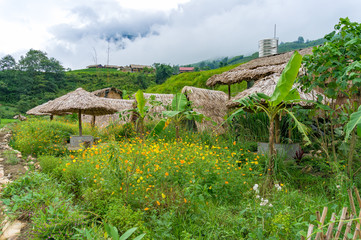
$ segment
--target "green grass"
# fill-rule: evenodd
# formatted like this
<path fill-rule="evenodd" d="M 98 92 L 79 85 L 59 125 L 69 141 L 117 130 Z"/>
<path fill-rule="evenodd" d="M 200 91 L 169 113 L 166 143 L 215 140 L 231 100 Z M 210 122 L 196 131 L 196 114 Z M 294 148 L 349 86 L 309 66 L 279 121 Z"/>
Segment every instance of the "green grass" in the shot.
<path fill-rule="evenodd" d="M 212 76 L 216 74 L 219 74 L 234 68 L 241 64 L 235 64 L 237 65 L 232 65 L 217 69 L 205 71 L 198 72 L 184 73 L 173 76 L 168 79 L 162 84 L 153 86 L 147 89 L 146 92 L 151 93 L 176 93 L 181 91 L 184 86 L 192 86 L 201 88 L 205 88 L 212 89 L 206 85 L 206 81 Z M 233 93 L 235 93 L 245 89 L 246 87 L 246 83 L 236 84 L 236 85 L 232 86 Z M 214 90 L 219 90 L 228 93 L 228 86 L 216 86 Z"/>
<path fill-rule="evenodd" d="M 5 125 L 17 122 L 19 122 L 19 120 L 15 119 L 1 119 L 0 122 L 0 128 L 3 128 Z"/>

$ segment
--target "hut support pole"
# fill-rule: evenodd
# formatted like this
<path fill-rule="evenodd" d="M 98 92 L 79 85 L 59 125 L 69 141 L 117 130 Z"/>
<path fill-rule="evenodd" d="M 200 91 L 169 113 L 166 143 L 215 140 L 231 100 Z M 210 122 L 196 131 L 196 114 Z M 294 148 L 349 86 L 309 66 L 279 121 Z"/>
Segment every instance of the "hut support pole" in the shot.
<path fill-rule="evenodd" d="M 82 123 L 81 114 L 81 110 L 79 109 L 78 115 L 79 129 L 79 136 L 82 136 Z"/>
<path fill-rule="evenodd" d="M 91 127 L 94 128 L 95 126 L 96 118 L 97 117 L 93 115 L 92 118 L 91 123 Z"/>
<path fill-rule="evenodd" d="M 228 88 L 228 100 L 232 99 L 231 98 L 231 86 L 229 83 Z"/>
<path fill-rule="evenodd" d="M 51 114 L 50 117 L 50 121 L 52 121 L 54 116 L 54 115 Z"/>

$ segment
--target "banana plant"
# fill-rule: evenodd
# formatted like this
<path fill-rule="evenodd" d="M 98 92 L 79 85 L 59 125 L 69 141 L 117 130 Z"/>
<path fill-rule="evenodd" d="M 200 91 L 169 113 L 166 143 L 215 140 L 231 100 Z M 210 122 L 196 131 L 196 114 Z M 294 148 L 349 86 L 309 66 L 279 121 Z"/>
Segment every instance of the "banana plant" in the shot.
<path fill-rule="evenodd" d="M 198 122 L 202 122 L 204 120 L 211 120 L 210 118 L 206 117 L 202 114 L 192 110 L 191 102 L 187 98 L 183 93 L 176 93 L 173 99 L 171 106 L 171 110 L 167 111 L 163 111 L 162 113 L 165 118 L 161 119 L 151 132 L 150 136 L 159 135 L 171 122 L 175 125 L 176 133 L 176 138 L 178 142 L 180 138 L 179 132 L 182 121 L 186 120 L 193 120 Z"/>
<path fill-rule="evenodd" d="M 269 175 L 273 175 L 274 161 L 276 153 L 275 148 L 275 120 L 283 111 L 292 117 L 298 129 L 302 133 L 305 144 L 310 144 L 309 138 L 307 137 L 308 129 L 305 125 L 300 122 L 291 111 L 287 109 L 287 105 L 301 101 L 300 96 L 297 89 L 292 89 L 294 82 L 297 77 L 301 64 L 302 56 L 296 51 L 295 51 L 282 73 L 278 81 L 274 91 L 271 96 L 261 93 L 251 94 L 253 95 L 234 101 L 240 103 L 239 109 L 230 116 L 230 120 L 236 115 L 242 113 L 247 109 L 256 112 L 262 111 L 265 112 L 269 119 L 269 156 L 268 171 Z"/>
<path fill-rule="evenodd" d="M 357 134 L 360 138 L 361 136 L 361 106 L 359 106 L 358 110 L 350 115 L 350 121 L 346 124 L 345 129 L 345 134 L 346 132 L 345 138 L 345 142 L 347 142 L 352 131 L 356 128 L 357 130 Z"/>
<path fill-rule="evenodd" d="M 147 101 L 144 96 L 143 92 L 140 90 L 138 90 L 135 95 L 136 100 L 136 104 L 137 104 L 135 108 L 127 111 L 132 113 L 131 118 L 132 121 L 135 122 L 135 127 L 137 132 L 140 136 L 142 139 L 144 136 L 144 120 L 148 114 L 149 110 L 149 108 L 150 107 L 146 106 Z"/>

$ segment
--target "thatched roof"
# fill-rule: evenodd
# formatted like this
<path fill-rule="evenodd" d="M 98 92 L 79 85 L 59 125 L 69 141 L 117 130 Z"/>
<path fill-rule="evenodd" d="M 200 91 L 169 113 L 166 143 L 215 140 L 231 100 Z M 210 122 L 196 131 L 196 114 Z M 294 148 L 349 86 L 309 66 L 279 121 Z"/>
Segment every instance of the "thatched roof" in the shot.
<path fill-rule="evenodd" d="M 224 130 L 223 127 L 219 128 L 219 125 L 223 123 L 224 121 L 224 117 L 227 113 L 226 102 L 228 100 L 228 96 L 224 92 L 193 87 L 186 86 L 182 89 L 182 93 L 183 93 L 187 96 L 188 100 L 192 101 L 194 108 L 194 110 L 210 118 L 215 122 L 216 122 L 218 126 L 215 127 L 211 121 L 205 121 L 201 123 L 196 122 L 198 130 L 202 131 L 208 129 L 218 130 L 218 132 L 222 132 Z"/>
<path fill-rule="evenodd" d="M 48 106 L 52 101 L 47 101 L 49 102 L 46 102 L 31 109 L 26 112 L 26 114 L 30 115 L 43 116 L 50 115 L 54 115 L 50 113 L 39 112 L 42 111 L 43 111 L 43 109 L 45 109 L 45 111 Z M 64 112 L 66 113 L 59 113 L 55 115 L 61 115 L 72 114 L 68 112 Z"/>
<path fill-rule="evenodd" d="M 294 52 L 294 51 L 255 59 L 248 62 L 226 72 L 219 74 L 213 76 L 207 80 L 207 86 L 213 86 L 217 84 L 221 84 L 228 85 L 238 83 L 244 81 L 258 80 L 275 73 L 281 73 Z M 312 47 L 299 50 L 298 52 L 303 56 L 308 54 L 312 54 Z"/>
<path fill-rule="evenodd" d="M 27 111 L 26 114 L 31 115 L 36 115 L 40 116 L 47 115 L 52 115 L 49 113 L 44 113 L 39 111 L 42 110 L 42 109 L 47 107 L 51 101 L 44 103 L 33 108 Z"/>
<path fill-rule="evenodd" d="M 120 96 L 121 99 L 123 95 L 123 92 L 120 90 L 114 87 L 108 87 L 110 88 L 106 88 L 98 90 L 92 92 L 93 94 L 99 97 L 111 98 L 112 98 L 111 96 L 109 97 L 108 94 L 110 93 L 114 93 Z"/>
<path fill-rule="evenodd" d="M 227 107 L 230 108 L 234 108 L 240 105 L 238 104 L 240 103 L 234 102 L 234 101 L 251 95 L 257 93 L 263 93 L 269 96 L 271 96 L 273 93 L 277 84 L 280 74 L 274 74 L 257 81 L 252 87 L 241 92 L 227 102 Z M 294 84 L 293 88 L 297 88 L 298 91 L 302 100 L 317 100 L 317 94 L 321 95 L 323 94 L 316 92 L 318 91 L 312 90 L 311 92 L 307 93 L 301 90 L 300 86 L 298 84 Z M 304 107 L 310 107 L 313 105 L 312 104 L 305 102 L 299 102 L 298 104 Z M 324 96 L 324 101 L 327 101 L 325 97 Z"/>
<path fill-rule="evenodd" d="M 94 115 L 102 115 L 115 113 L 117 110 L 113 107 L 112 107 L 107 99 L 102 98 L 98 97 L 91 93 L 86 91 L 81 88 L 76 89 L 76 90 L 58 98 L 49 103 L 46 107 L 40 110 L 40 112 L 45 113 L 57 114 L 67 112 L 71 112 L 78 113 L 80 109 L 83 114 Z"/>
<path fill-rule="evenodd" d="M 124 113 L 126 110 L 134 109 L 133 105 L 135 101 L 134 100 L 116 99 L 106 99 L 110 104 L 110 105 L 116 109 L 117 109 L 117 113 L 105 115 L 97 116 L 95 118 L 95 125 L 98 127 L 105 127 L 112 123 L 117 122 L 121 124 L 123 124 L 127 122 L 129 122 L 130 113 Z M 93 116 L 87 115 L 83 115 L 82 117 L 84 122 L 91 123 L 93 120 Z M 123 113 L 122 115 L 122 119 L 119 118 L 119 113 Z"/>

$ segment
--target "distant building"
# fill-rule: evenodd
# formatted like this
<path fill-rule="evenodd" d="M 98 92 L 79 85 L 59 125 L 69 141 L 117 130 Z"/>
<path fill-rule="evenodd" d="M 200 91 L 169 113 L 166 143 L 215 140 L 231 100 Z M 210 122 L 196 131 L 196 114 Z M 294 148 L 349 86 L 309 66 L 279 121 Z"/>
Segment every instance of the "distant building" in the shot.
<path fill-rule="evenodd" d="M 179 73 L 190 72 L 194 72 L 194 69 L 196 68 L 192 67 L 179 67 Z"/>
<path fill-rule="evenodd" d="M 100 64 L 96 64 L 98 65 L 90 65 L 86 67 L 88 68 L 102 68 L 104 67 Z"/>
<path fill-rule="evenodd" d="M 131 72 L 141 72 L 146 69 L 153 69 L 153 67 L 145 65 L 139 65 L 131 64 L 130 66 Z"/>

